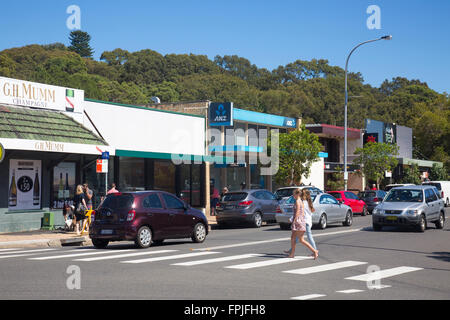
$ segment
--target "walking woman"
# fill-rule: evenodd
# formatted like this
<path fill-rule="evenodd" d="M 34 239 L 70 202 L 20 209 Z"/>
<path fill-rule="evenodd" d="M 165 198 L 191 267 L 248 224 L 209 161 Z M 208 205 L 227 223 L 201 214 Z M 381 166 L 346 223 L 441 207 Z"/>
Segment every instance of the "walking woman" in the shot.
<path fill-rule="evenodd" d="M 85 223 L 87 222 L 83 221 L 86 219 L 85 212 L 87 208 L 83 187 L 82 185 L 78 185 L 76 189 L 76 192 L 73 201 L 75 217 L 75 223 L 76 231 L 77 235 L 80 235 L 80 222 L 84 224 Z"/>
<path fill-rule="evenodd" d="M 311 197 L 310 192 L 308 189 L 302 189 L 301 194 L 301 199 L 302 199 L 305 210 L 306 235 L 308 240 L 308 241 L 311 245 L 317 252 L 318 254 L 317 247 L 313 238 L 311 230 L 312 224 L 312 215 L 315 211 Z"/>
<path fill-rule="evenodd" d="M 306 231 L 306 225 L 304 209 L 304 205 L 302 200 L 300 197 L 301 190 L 296 188 L 293 194 L 293 198 L 294 196 L 295 202 L 293 208 L 293 215 L 291 241 L 291 248 L 290 253 L 288 257 L 293 259 L 295 255 L 296 242 L 296 238 L 298 238 L 300 243 L 310 249 L 314 256 L 314 259 L 317 259 L 318 255 L 318 251 L 313 248 L 308 242 L 304 240 L 303 236 Z"/>

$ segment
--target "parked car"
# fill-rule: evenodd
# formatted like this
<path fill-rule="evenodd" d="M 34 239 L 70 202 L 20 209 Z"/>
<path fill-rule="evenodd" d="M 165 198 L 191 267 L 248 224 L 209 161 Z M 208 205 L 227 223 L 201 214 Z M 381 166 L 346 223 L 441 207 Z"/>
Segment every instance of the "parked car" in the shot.
<path fill-rule="evenodd" d="M 373 229 L 377 231 L 381 230 L 383 226 L 393 225 L 400 226 L 414 226 L 419 232 L 425 232 L 428 223 L 434 223 L 438 229 L 443 229 L 445 221 L 444 201 L 438 195 L 437 189 L 432 186 L 415 186 L 398 187 L 391 189 L 381 204 L 374 209 L 372 218 L 373 224 Z"/>
<path fill-rule="evenodd" d="M 311 197 L 315 211 L 312 215 L 312 219 L 313 227 L 318 227 L 324 230 L 329 224 L 338 223 L 343 223 L 344 226 L 351 226 L 353 221 L 353 216 L 352 209 L 348 206 L 338 202 L 332 195 L 325 193 L 319 193 L 321 194 L 311 195 Z M 276 220 L 279 224 L 281 229 L 285 230 L 290 229 L 291 223 L 290 219 L 293 217 L 293 206 L 295 201 L 292 195 L 285 203 L 280 205 L 281 213 L 276 213 Z"/>
<path fill-rule="evenodd" d="M 384 191 L 389 192 L 392 188 L 397 187 L 410 186 L 414 186 L 414 184 L 390 184 L 385 186 Z"/>
<path fill-rule="evenodd" d="M 109 194 L 96 210 L 93 216 L 89 235 L 95 247 L 104 249 L 110 241 L 134 240 L 137 246 L 143 248 L 149 247 L 152 242 L 160 244 L 166 239 L 191 238 L 195 242 L 200 243 L 204 241 L 208 233 L 208 221 L 204 214 L 200 211 L 191 207 L 174 195 L 163 191 L 144 191 Z"/>
<path fill-rule="evenodd" d="M 371 214 L 376 206 L 382 202 L 387 193 L 385 191 L 381 190 L 370 190 L 366 191 L 362 191 L 358 193 L 358 197 L 366 203 L 368 211 Z"/>
<path fill-rule="evenodd" d="M 276 196 L 268 190 L 262 189 L 245 189 L 245 190 L 230 192 L 226 193 L 216 207 L 216 219 L 219 226 L 228 223 L 245 222 L 250 223 L 255 227 L 260 228 L 263 221 L 271 222 L 275 222 L 275 214 L 280 211 L 280 208 Z"/>
<path fill-rule="evenodd" d="M 332 195 L 334 197 L 340 202 L 351 207 L 353 212 L 353 213 L 357 213 L 362 215 L 363 216 L 364 216 L 369 213 L 367 204 L 357 196 L 357 195 L 350 191 L 329 191 L 328 193 Z"/>
<path fill-rule="evenodd" d="M 279 201 L 286 200 L 293 195 L 293 191 L 298 188 L 303 189 L 307 189 L 310 191 L 311 195 L 315 195 L 321 193 L 323 193 L 323 191 L 316 187 L 312 186 L 292 186 L 288 187 L 283 187 L 276 190 L 275 194 L 277 198 Z"/>
<path fill-rule="evenodd" d="M 438 190 L 442 199 L 444 200 L 445 206 L 449 207 L 450 205 L 450 181 L 428 181 L 421 184 L 424 185 L 430 185 L 435 186 Z"/>

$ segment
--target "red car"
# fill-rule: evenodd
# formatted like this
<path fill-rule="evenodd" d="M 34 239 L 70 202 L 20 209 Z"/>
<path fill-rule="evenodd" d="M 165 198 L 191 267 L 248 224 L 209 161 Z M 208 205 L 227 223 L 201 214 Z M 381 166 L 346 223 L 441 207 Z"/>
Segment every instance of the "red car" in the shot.
<path fill-rule="evenodd" d="M 368 212 L 368 208 L 365 202 L 352 192 L 348 191 L 330 191 L 328 193 L 335 197 L 339 202 L 344 204 L 350 206 L 353 212 L 355 213 L 359 213 L 363 216 L 364 216 L 369 213 Z"/>

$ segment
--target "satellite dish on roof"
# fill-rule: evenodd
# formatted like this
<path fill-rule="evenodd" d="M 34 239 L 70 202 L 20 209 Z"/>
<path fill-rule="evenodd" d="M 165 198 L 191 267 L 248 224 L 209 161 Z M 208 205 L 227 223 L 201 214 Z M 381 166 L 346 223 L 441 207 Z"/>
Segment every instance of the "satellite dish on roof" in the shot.
<path fill-rule="evenodd" d="M 161 103 L 160 98 L 159 98 L 155 96 L 153 97 L 151 97 L 150 100 L 154 103 L 158 104 Z"/>

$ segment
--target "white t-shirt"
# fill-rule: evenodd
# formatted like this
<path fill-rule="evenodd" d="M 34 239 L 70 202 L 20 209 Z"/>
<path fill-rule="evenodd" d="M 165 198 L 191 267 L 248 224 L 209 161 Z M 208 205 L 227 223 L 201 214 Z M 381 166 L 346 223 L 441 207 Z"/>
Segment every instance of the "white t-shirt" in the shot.
<path fill-rule="evenodd" d="M 309 206 L 308 201 L 304 200 L 303 201 L 304 208 L 305 214 L 305 222 L 310 226 L 312 226 L 312 213 Z"/>

